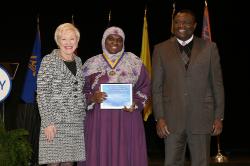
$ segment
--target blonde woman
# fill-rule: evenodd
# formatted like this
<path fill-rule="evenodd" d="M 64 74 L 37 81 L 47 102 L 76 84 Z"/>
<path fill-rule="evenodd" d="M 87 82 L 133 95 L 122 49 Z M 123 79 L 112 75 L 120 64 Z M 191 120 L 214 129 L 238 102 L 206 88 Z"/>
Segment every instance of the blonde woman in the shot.
<path fill-rule="evenodd" d="M 85 161 L 84 127 L 82 120 L 85 120 L 85 99 L 82 92 L 84 83 L 82 69 L 81 71 L 82 63 L 80 58 L 74 54 L 79 42 L 80 36 L 79 30 L 72 24 L 68 23 L 64 23 L 57 27 L 54 38 L 57 45 L 58 45 L 58 49 L 54 49 L 50 54 L 44 56 L 38 73 L 37 86 L 37 98 L 41 120 L 41 126 L 39 144 L 39 164 L 46 164 L 49 166 L 73 166 L 74 162 L 79 161 Z"/>

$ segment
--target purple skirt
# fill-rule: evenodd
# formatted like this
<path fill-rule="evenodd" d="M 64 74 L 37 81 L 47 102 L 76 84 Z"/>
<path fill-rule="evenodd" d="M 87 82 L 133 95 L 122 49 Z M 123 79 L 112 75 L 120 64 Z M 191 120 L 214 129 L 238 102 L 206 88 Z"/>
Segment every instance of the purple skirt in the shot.
<path fill-rule="evenodd" d="M 86 162 L 79 162 L 77 166 L 147 166 L 148 164 L 147 159 L 146 144 L 144 128 L 141 112 L 137 111 L 132 112 L 132 113 L 119 110 L 103 110 L 95 109 L 87 112 L 86 122 L 85 126 L 86 126 L 85 136 L 86 142 Z"/>

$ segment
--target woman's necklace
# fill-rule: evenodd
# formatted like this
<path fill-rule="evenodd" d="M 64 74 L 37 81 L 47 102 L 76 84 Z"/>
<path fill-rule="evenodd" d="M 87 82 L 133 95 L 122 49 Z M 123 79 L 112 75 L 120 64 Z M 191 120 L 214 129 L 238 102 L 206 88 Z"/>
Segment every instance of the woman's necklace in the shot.
<path fill-rule="evenodd" d="M 124 54 L 124 52 L 120 55 L 119 55 L 117 59 L 113 62 L 111 61 L 105 53 L 101 54 L 103 55 L 103 57 L 108 64 L 110 66 L 111 70 L 108 74 L 110 75 L 108 76 L 112 76 L 116 75 L 115 68 L 119 62 L 122 58 Z"/>

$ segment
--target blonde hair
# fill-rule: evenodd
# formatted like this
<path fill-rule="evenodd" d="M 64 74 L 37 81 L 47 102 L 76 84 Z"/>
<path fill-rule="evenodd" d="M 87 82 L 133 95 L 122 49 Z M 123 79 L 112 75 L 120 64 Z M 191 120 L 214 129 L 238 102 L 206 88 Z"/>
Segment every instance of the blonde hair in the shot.
<path fill-rule="evenodd" d="M 63 32 L 64 31 L 69 30 L 73 30 L 75 32 L 77 40 L 77 44 L 79 42 L 80 38 L 80 33 L 79 31 L 73 24 L 69 23 L 64 23 L 62 24 L 61 24 L 57 27 L 54 35 L 54 39 L 57 45 L 59 45 L 59 42 L 58 41 L 61 36 Z"/>

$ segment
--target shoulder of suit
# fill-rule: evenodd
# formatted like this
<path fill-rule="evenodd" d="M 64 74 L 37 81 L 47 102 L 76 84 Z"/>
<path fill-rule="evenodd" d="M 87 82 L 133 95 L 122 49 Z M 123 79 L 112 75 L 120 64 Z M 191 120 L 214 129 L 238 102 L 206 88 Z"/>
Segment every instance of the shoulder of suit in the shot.
<path fill-rule="evenodd" d="M 81 63 L 81 58 L 80 57 L 76 55 L 75 57 L 76 61 L 80 61 Z"/>
<path fill-rule="evenodd" d="M 55 55 L 54 55 L 50 53 L 50 54 L 45 55 L 42 60 L 42 62 L 46 63 L 45 62 L 47 63 L 50 62 L 55 61 Z"/>
<path fill-rule="evenodd" d="M 43 57 L 43 61 L 54 61 L 55 60 L 58 53 L 58 49 L 54 49 L 53 51 L 52 49 L 52 52 L 48 54 Z"/>
<path fill-rule="evenodd" d="M 157 48 L 160 47 L 165 46 L 169 44 L 174 42 L 175 41 L 173 37 L 169 39 L 161 42 L 153 46 Z"/>
<path fill-rule="evenodd" d="M 194 36 L 194 40 L 193 38 L 194 42 L 206 45 L 212 45 L 217 44 L 215 42 L 207 40 L 204 39 L 196 36 Z"/>

